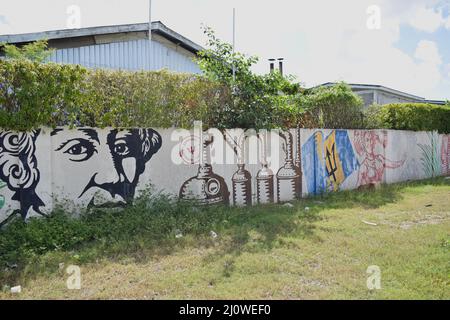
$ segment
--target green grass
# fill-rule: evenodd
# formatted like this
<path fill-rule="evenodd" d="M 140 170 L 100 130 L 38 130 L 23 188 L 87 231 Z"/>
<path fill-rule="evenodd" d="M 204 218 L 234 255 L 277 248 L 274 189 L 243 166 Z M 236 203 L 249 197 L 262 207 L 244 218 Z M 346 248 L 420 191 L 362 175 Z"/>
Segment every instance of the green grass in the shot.
<path fill-rule="evenodd" d="M 294 202 L 292 208 L 280 205 L 257 206 L 249 208 L 212 207 L 196 209 L 190 204 L 173 202 L 163 197 L 143 198 L 121 212 L 97 212 L 74 219 L 58 211 L 49 219 L 33 219 L 26 224 L 16 220 L 0 233 L 0 286 L 23 286 L 22 294 L 0 293 L 0 299 L 11 298 L 64 298 L 202 299 L 450 299 L 450 179 L 438 179 L 385 186 L 377 190 L 339 192 Z M 66 285 L 67 276 L 63 268 L 70 264 L 81 266 L 82 290 L 67 290 Z M 367 290 L 367 267 L 375 264 L 381 268 L 381 290 Z M 213 239 L 209 231 L 215 231 L 219 236 Z M 182 233 L 184 237 L 176 238 L 176 233 Z"/>

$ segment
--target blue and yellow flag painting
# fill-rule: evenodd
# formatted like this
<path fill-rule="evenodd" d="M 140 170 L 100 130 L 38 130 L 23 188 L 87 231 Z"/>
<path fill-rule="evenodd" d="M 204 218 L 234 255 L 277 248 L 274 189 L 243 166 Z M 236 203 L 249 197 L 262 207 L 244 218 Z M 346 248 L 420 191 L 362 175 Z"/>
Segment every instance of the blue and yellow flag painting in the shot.
<path fill-rule="evenodd" d="M 315 132 L 302 147 L 303 176 L 306 181 L 307 188 L 309 193 L 321 193 L 327 191 L 334 191 L 339 189 L 340 184 L 358 168 L 359 164 L 354 152 L 346 130 L 334 130 L 324 139 L 322 131 Z"/>

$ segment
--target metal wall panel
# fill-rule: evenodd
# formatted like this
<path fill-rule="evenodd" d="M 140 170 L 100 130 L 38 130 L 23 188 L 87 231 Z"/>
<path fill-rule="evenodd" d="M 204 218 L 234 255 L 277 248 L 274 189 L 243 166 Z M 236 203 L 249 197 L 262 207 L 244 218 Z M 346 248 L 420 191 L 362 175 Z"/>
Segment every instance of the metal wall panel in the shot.
<path fill-rule="evenodd" d="M 56 50 L 49 59 L 49 61 L 60 63 L 79 64 L 89 68 L 101 68 L 131 70 L 158 70 L 166 68 L 172 71 L 180 72 L 197 73 L 201 72 L 197 64 L 188 56 L 164 45 L 156 41 L 152 41 L 151 47 L 149 41 L 144 39 L 135 40 L 105 44 L 100 44 L 82 47 L 61 49 Z"/>

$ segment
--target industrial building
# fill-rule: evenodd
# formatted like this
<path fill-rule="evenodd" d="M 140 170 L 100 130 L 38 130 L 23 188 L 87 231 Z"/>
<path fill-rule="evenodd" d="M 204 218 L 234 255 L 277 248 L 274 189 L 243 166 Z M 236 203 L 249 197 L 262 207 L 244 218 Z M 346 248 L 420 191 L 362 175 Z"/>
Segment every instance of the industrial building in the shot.
<path fill-rule="evenodd" d="M 47 40 L 50 47 L 56 50 L 48 60 L 59 63 L 79 64 L 89 68 L 100 68 L 130 70 L 155 70 L 166 69 L 177 72 L 194 73 L 200 73 L 199 65 L 193 60 L 202 47 L 167 27 L 161 21 L 151 22 L 151 41 L 149 37 L 149 23 L 144 23 L 71 29 L 12 35 L 0 35 L 0 42 L 21 46 L 42 39 Z"/>

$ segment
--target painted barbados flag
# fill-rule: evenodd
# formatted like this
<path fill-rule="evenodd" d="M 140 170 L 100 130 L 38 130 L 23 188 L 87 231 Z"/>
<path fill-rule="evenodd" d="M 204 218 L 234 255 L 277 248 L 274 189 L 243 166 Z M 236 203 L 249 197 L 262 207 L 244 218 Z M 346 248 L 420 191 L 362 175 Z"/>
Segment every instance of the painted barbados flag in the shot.
<path fill-rule="evenodd" d="M 339 189 L 340 184 L 358 168 L 359 164 L 354 152 L 346 130 L 333 130 L 325 139 L 322 132 L 318 131 L 313 134 L 302 147 L 303 176 L 306 181 L 307 188 L 309 193 L 321 193 L 327 191 L 334 191 Z"/>

